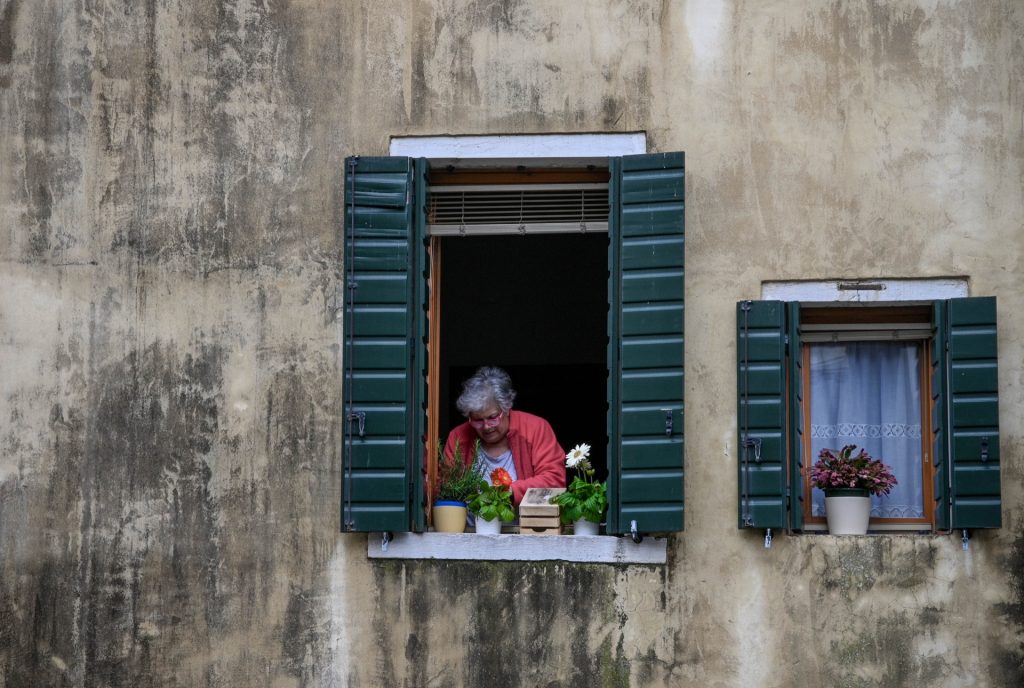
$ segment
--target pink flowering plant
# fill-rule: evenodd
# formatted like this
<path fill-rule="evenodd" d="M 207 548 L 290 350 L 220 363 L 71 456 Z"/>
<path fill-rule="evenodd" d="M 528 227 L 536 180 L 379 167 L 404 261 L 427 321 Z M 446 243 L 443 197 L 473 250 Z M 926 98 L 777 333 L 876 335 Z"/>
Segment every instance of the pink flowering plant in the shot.
<path fill-rule="evenodd" d="M 897 482 L 890 468 L 880 460 L 872 458 L 863 448 L 854 456 L 855 445 L 850 444 L 837 451 L 825 447 L 821 450 L 817 461 L 812 468 L 811 477 L 813 487 L 827 491 L 838 489 L 863 489 L 875 496 L 888 495 Z"/>

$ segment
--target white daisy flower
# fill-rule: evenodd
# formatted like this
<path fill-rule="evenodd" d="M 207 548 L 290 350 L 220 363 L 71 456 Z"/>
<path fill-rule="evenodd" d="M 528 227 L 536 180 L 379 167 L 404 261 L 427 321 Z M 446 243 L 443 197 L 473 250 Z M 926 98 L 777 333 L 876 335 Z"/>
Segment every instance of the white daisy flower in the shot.
<path fill-rule="evenodd" d="M 570 468 L 574 468 L 588 458 L 591 447 L 587 443 L 582 443 L 573 448 L 566 456 L 566 466 Z"/>

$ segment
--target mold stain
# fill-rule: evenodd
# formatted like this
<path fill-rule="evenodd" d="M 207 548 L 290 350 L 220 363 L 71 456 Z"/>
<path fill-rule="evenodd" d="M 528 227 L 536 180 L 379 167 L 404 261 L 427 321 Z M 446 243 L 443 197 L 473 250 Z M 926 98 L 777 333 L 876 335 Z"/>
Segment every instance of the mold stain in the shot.
<path fill-rule="evenodd" d="M 178 643 L 162 650 L 175 655 L 207 642 L 226 627 L 225 594 L 221 579 L 222 543 L 217 502 L 209 491 L 211 461 L 219 425 L 218 411 L 223 355 L 218 346 L 200 344 L 182 356 L 173 344 L 157 343 L 95 369 L 85 411 L 55 403 L 49 412 L 54 466 L 44 489 L 22 489 L 10 479 L 0 486 L 0 542 L 8 552 L 27 547 L 38 554 L 16 565 L 23 571 L 12 577 L 11 561 L 0 561 L 4 582 L 0 587 L 0 627 L 27 626 L 34 630 L 10 638 L 0 632 L 0 673 L 10 685 L 146 686 L 145 677 L 153 677 L 154 634 L 145 629 L 163 628 L 165 642 Z M 29 514 L 46 526 L 33 534 L 11 528 Z M 176 628 L 189 628 L 188 636 L 177 636 Z"/>
<path fill-rule="evenodd" d="M 651 677 L 664 664 L 654 656 L 631 658 L 624 652 L 622 628 L 626 620 L 616 611 L 613 598 L 618 567 L 554 563 L 498 562 L 379 562 L 371 567 L 379 594 L 372 624 L 374 645 L 382 650 L 370 680 L 374 685 L 507 686 L 533 685 L 557 688 L 581 685 L 628 686 L 634 671 Z M 429 649 L 450 644 L 455 644 L 445 655 L 430 654 Z M 404 656 L 408 663 L 396 664 L 395 656 Z"/>

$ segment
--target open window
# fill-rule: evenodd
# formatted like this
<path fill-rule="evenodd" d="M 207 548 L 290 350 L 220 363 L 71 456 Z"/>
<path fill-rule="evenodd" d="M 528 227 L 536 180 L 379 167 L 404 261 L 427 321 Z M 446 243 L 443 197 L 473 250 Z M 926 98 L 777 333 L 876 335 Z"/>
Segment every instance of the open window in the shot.
<path fill-rule="evenodd" d="M 871 529 L 940 530 L 1000 527 L 998 409 L 995 300 L 991 298 L 954 298 L 925 303 L 855 304 L 814 304 L 774 301 L 745 301 L 737 305 L 740 528 L 824 529 L 823 496 L 810 484 L 810 469 L 821 449 L 856 444 L 892 467 L 899 483 L 888 497 L 873 498 Z"/>
<path fill-rule="evenodd" d="M 559 160 L 538 168 L 506 164 L 468 169 L 402 157 L 348 159 L 346 168 L 345 305 L 343 340 L 345 426 L 344 431 L 342 529 L 357 531 L 425 530 L 426 490 L 436 456 L 429 449 L 461 420 L 453 405 L 462 381 L 482 363 L 506 367 L 519 394 L 516 406 L 549 419 L 563 447 L 586 441 L 595 448 L 592 458 L 609 485 L 608 533 L 665 532 L 683 527 L 683 154 L 659 154 L 586 161 Z"/>

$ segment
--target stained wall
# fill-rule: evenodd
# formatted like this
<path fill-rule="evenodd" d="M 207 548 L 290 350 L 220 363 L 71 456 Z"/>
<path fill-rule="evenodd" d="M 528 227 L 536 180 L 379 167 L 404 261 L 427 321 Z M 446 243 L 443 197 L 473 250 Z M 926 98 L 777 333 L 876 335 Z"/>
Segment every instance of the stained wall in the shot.
<path fill-rule="evenodd" d="M 0 0 L 0 686 L 823 686 L 1010 686 L 1024 684 L 1024 435 L 1021 430 L 1024 323 L 1024 5 L 1014 0 L 847 2 L 625 0 L 561 3 L 502 0 L 376 2 L 300 0 Z M 687 531 L 671 539 L 667 566 L 368 561 L 366 536 L 338 534 L 341 418 L 339 330 L 343 157 L 386 153 L 391 135 L 646 132 L 650 150 L 687 152 Z M 780 535 L 766 551 L 758 534 L 737 531 L 734 301 L 757 297 L 766 279 L 966 276 L 972 293 L 999 297 L 1004 528 L 976 535 L 966 553 L 955 536 L 898 535 L 843 539 Z"/>

